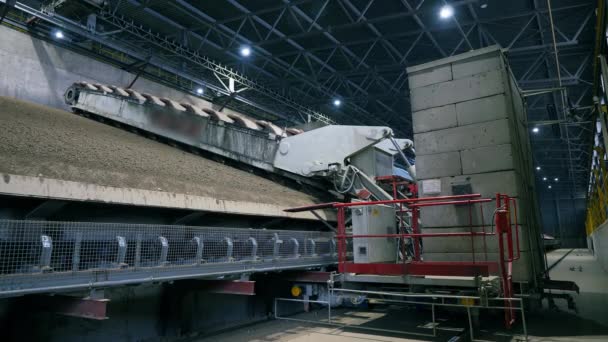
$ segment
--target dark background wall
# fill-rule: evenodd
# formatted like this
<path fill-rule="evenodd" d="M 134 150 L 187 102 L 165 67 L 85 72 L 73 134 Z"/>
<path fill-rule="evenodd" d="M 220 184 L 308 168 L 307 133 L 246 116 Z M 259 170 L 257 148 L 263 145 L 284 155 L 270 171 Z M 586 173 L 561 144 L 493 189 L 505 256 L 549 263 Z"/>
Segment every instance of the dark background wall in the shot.
<path fill-rule="evenodd" d="M 557 198 L 545 195 L 540 198 L 540 204 L 543 228 L 545 233 L 561 240 L 562 247 L 586 247 L 586 236 L 584 224 L 585 220 L 586 200 L 583 198 Z"/>

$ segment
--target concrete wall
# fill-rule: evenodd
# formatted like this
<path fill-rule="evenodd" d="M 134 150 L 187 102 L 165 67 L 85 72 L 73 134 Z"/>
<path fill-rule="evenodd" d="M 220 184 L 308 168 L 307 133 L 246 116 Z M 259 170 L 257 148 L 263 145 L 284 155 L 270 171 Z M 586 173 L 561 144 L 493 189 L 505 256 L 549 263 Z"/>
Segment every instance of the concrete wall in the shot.
<path fill-rule="evenodd" d="M 530 148 L 527 135 L 525 105 L 503 55 L 498 47 L 491 47 L 408 68 L 413 117 L 414 142 L 417 154 L 416 161 L 421 196 L 448 195 L 464 193 L 479 193 L 484 197 L 494 197 L 497 192 L 518 198 L 518 222 L 521 226 L 520 235 L 521 260 L 514 264 L 514 280 L 519 281 L 532 281 L 542 268 L 542 259 L 538 245 L 539 228 L 534 194 L 529 191 L 533 186 Z M 485 225 L 490 230 L 495 205 L 491 203 L 470 210 L 469 206 L 448 206 L 421 208 L 423 232 L 458 232 L 469 231 L 471 224 L 475 226 Z M 497 260 L 497 243 L 495 239 L 467 238 L 425 238 L 424 243 L 424 256 L 426 260 L 461 261 L 484 260 L 486 255 L 483 251 L 485 242 L 489 260 Z M 477 250 L 475 256 L 470 253 L 471 249 Z M 433 190 L 433 184 L 440 186 Z"/>
<path fill-rule="evenodd" d="M 608 221 L 606 221 L 589 237 L 592 243 L 592 247 L 594 256 L 598 261 L 604 270 L 608 273 Z"/>
<path fill-rule="evenodd" d="M 63 99 L 64 92 L 71 84 L 77 81 L 115 85 L 125 87 L 131 83 L 135 75 L 108 64 L 104 63 L 57 46 L 4 26 L 0 26 L 0 96 L 7 96 L 30 101 L 52 107 L 69 110 Z M 191 103 L 201 107 L 211 107 L 211 103 L 202 99 L 140 77 L 134 85 L 133 89 L 155 95 L 172 99 L 179 102 Z M 229 109 L 224 109 L 224 113 L 235 113 Z"/>

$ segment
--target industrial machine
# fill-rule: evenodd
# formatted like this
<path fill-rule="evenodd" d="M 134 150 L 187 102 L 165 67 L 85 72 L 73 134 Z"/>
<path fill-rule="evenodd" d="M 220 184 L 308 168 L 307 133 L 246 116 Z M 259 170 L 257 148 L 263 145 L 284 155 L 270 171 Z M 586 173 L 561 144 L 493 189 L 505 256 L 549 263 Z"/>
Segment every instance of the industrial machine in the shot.
<path fill-rule="evenodd" d="M 389 127 L 329 125 L 304 132 L 294 128 L 281 128 L 265 121 L 255 120 L 242 114 L 226 113 L 209 108 L 201 108 L 148 94 L 141 94 L 135 90 L 106 85 L 77 82 L 65 92 L 65 101 L 76 112 L 114 121 L 167 140 L 172 144 L 178 143 L 189 149 L 200 149 L 271 174 L 278 175 L 322 189 L 328 189 L 340 200 L 349 198 L 387 200 L 411 196 L 409 186 L 416 183 L 413 142 L 407 139 L 395 139 Z M 411 214 L 398 215 L 394 206 L 376 208 L 366 220 L 353 220 L 353 229 L 366 231 L 372 229 L 380 211 L 385 223 L 384 233 L 398 233 L 397 225 L 404 231 L 411 231 Z M 398 257 L 396 244 L 386 249 L 376 243 L 375 247 L 357 246 L 357 257 L 369 258 L 376 253 Z M 409 239 L 402 239 L 403 245 L 400 258 L 412 258 L 414 251 Z"/>
<path fill-rule="evenodd" d="M 48 203 L 36 203 L 32 212 L 26 215 L 4 215 L 0 221 L 0 253 L 5 256 L 0 264 L 0 298 L 34 293 L 61 292 L 191 278 L 232 280 L 258 272 L 317 269 L 334 265 L 337 259 L 337 241 L 333 232 L 319 231 L 323 224 L 331 228 L 336 215 L 313 212 L 325 222 L 311 225 L 290 221 L 270 229 L 247 229 L 246 219 L 235 217 L 239 230 L 228 224 L 220 226 L 201 224 L 196 227 L 187 226 L 189 217 L 207 215 L 196 211 L 170 223 L 163 219 L 133 218 L 124 223 L 115 217 L 95 219 L 83 216 L 68 222 L 60 218 L 48 221 L 36 220 L 68 204 L 64 201 L 128 204 L 143 210 L 143 206 L 176 208 L 173 210 L 215 210 L 220 213 L 263 217 L 316 217 L 312 215 L 288 215 L 281 210 L 273 213 L 274 204 L 247 202 L 235 206 L 234 202 L 182 192 L 167 191 L 110 184 L 96 181 L 100 173 L 94 173 L 83 182 L 75 182 L 73 177 L 53 179 L 39 173 L 37 178 L 8 171 L 4 176 L 0 194 L 30 198 L 49 198 Z M 200 154 L 280 182 L 296 183 L 341 201 L 348 201 L 352 198 L 390 200 L 411 193 L 415 182 L 414 153 L 411 140 L 394 138 L 389 127 L 327 126 L 307 131 L 296 128 L 285 128 L 238 113 L 197 106 L 115 86 L 76 82 L 65 91 L 65 102 L 77 113 L 192 153 L 195 160 Z M 382 209 L 387 229 L 412 226 L 409 216 L 398 216 L 393 205 Z M 95 130 L 91 135 L 92 147 L 101 136 L 92 137 L 105 129 L 85 124 L 92 122 L 58 112 L 53 114 L 67 127 L 83 125 Z M 404 260 L 412 257 L 413 248 L 397 250 L 395 241 L 394 249 L 384 256 Z M 14 115 L 12 125 L 29 125 L 19 120 L 25 115 Z M 29 140 L 25 135 L 15 135 L 15 144 Z M 107 158 L 124 160 L 125 156 L 109 152 Z M 156 144 L 146 139 L 140 139 L 137 148 L 146 143 Z M 257 227 L 264 228 L 275 223 L 271 220 Z M 404 183 L 399 185 L 387 181 L 394 178 Z M 116 177 L 137 177 L 137 174 L 122 174 Z M 255 216 L 255 207 L 267 211 Z M 169 154 L 182 152 L 167 147 Z M 286 189 L 275 189 L 277 194 L 286 193 Z M 401 239 L 401 245 L 411 244 L 409 240 Z M 364 253 L 375 248 L 362 246 Z M 123 137 L 119 144 L 130 140 Z M 84 149 L 72 153 L 87 153 Z M 248 177 L 258 184 L 259 179 Z M 49 158 L 63 158 L 58 154 Z"/>
<path fill-rule="evenodd" d="M 305 290 L 292 293 L 308 307 L 314 302 L 328 307 L 343 304 L 356 306 L 397 296 L 392 300 L 404 301 L 404 292 L 420 305 L 439 305 L 435 297 L 441 296 L 444 305 L 469 306 L 472 311 L 493 306 L 505 311 L 505 323 L 510 327 L 516 320 L 515 311 L 523 308 L 512 281 L 512 265 L 519 257 L 519 226 L 514 200 L 505 195 L 490 199 L 471 192 L 444 196 L 418 197 L 415 151 L 412 140 L 395 138 L 389 127 L 330 125 L 304 131 L 294 127 L 282 127 L 238 113 L 185 103 L 115 86 L 76 82 L 65 91 L 65 100 L 75 113 L 162 142 L 193 154 L 215 159 L 279 182 L 287 182 L 325 193 L 333 202 L 286 209 L 294 215 L 310 212 L 322 220 L 312 228 L 286 224 L 270 229 L 254 229 L 181 224 L 128 224 L 124 223 L 17 220 L 0 220 L 0 252 L 6 256 L 0 264 L 0 295 L 7 297 L 36 293 L 81 291 L 124 285 L 197 278 L 225 282 L 223 286 L 246 286 L 249 275 L 290 270 L 299 272 L 292 284 Z M 490 212 L 481 225 L 464 232 L 424 232 L 422 211 L 435 206 L 480 209 L 482 213 Z M 427 257 L 426 249 L 438 238 L 451 238 L 456 246 L 470 246 L 474 260 L 438 260 Z M 109 195 L 113 189 L 103 188 Z M 81 121 L 91 121 L 67 115 Z"/>
<path fill-rule="evenodd" d="M 226 113 L 209 108 L 201 108 L 129 89 L 85 82 L 78 82 L 65 91 L 65 101 L 74 111 L 115 121 L 185 146 L 206 151 L 264 171 L 280 175 L 324 189 L 330 184 L 340 194 L 387 199 L 394 198 L 375 182 L 375 177 L 392 176 L 395 170 L 395 155 L 399 157 L 405 169 L 402 174 L 411 181 L 415 181 L 415 168 L 403 152 L 413 154 L 413 142 L 407 139 L 394 139 L 391 128 L 371 126 L 345 126 L 331 125 L 305 132 L 296 128 L 282 128 L 266 121 L 252 119 L 242 114 Z"/>
<path fill-rule="evenodd" d="M 65 99 L 75 112 L 115 121 L 167 140 L 173 144 L 178 143 L 190 149 L 197 148 L 270 173 L 276 174 L 331 191 L 337 199 L 359 201 L 366 200 L 389 201 L 385 204 L 353 207 L 349 213 L 352 218 L 352 230 L 354 234 L 400 234 L 413 233 L 412 228 L 418 225 L 419 217 L 413 218 L 418 213 L 406 210 L 416 191 L 415 155 L 412 141 L 407 139 L 394 139 L 391 128 L 371 126 L 346 126 L 330 125 L 304 132 L 294 128 L 281 128 L 268 122 L 252 119 L 242 114 L 226 113 L 209 108 L 199 108 L 192 105 L 115 86 L 77 82 L 65 92 Z M 386 242 L 376 239 L 358 240 L 352 243 L 355 263 L 395 262 L 420 258 L 422 242 L 412 243 L 410 236 L 390 236 Z M 310 209 L 324 209 L 329 207 L 321 205 Z"/>
<path fill-rule="evenodd" d="M 336 234 L 331 243 L 337 256 L 339 276 L 331 276 L 332 290 L 353 291 L 388 283 L 409 287 L 411 292 L 422 291 L 449 293 L 454 296 L 474 296 L 487 304 L 490 298 L 506 298 L 504 305 L 506 324 L 510 326 L 515 320 L 513 309 L 517 309 L 514 298 L 511 269 L 513 263 L 519 256 L 519 226 L 511 208 L 515 201 L 506 195 L 483 199 L 477 194 L 417 198 L 415 155 L 412 140 L 394 138 L 389 127 L 345 126 L 330 125 L 306 131 L 280 127 L 242 115 L 203 108 L 118 87 L 80 82 L 66 90 L 65 99 L 75 112 L 111 120 L 189 149 L 200 149 L 266 172 L 330 191 L 338 202 L 288 209 L 289 212 L 315 211 L 337 209 L 337 227 L 327 224 Z M 420 208 L 434 206 L 481 205 L 495 202 L 495 217 L 490 216 L 483 227 L 489 230 L 457 233 L 421 233 Z M 474 253 L 474 244 L 482 239 L 487 255 L 487 244 L 498 244 L 500 258 L 468 261 L 428 261 L 424 259 L 424 241 L 434 237 L 470 239 Z M 326 291 L 308 287 L 305 293 L 307 306 L 312 293 L 323 293 L 329 304 L 337 301 Z M 360 299 L 361 294 L 341 296 Z"/>
<path fill-rule="evenodd" d="M 519 239 L 525 224 L 520 222 L 517 200 L 502 192 L 480 195 L 469 185 L 453 185 L 451 194 L 427 174 L 417 175 L 414 143 L 407 139 L 397 139 L 389 127 L 331 125 L 305 130 L 295 127 L 283 127 L 228 110 L 178 101 L 111 85 L 76 82 L 65 91 L 64 99 L 75 113 L 116 126 L 195 154 L 209 157 L 274 180 L 290 182 L 323 192 L 333 198 L 332 202 L 285 209 L 294 214 L 311 212 L 331 231 L 283 229 L 233 229 L 226 227 L 194 227 L 163 225 L 118 225 L 103 223 L 44 222 L 0 220 L 1 250 L 10 262 L 0 265 L 0 295 L 11 296 L 49 291 L 69 291 L 155 281 L 167 281 L 191 278 L 235 280 L 254 273 L 290 270 L 324 270 L 311 278 L 296 277 L 292 299 L 304 302 L 306 309 L 314 302 L 329 307 L 344 303 L 357 306 L 369 301 L 389 301 L 413 302 L 419 305 L 464 307 L 471 315 L 482 309 L 504 310 L 505 325 L 510 328 L 517 320 L 517 310 L 524 311 L 523 301 L 515 293 L 523 293 L 532 300 L 535 287 L 513 280 L 520 267 L 525 241 Z M 448 220 L 447 231 L 424 226 L 425 219 Z M 420 179 L 424 180 L 422 191 L 436 196 L 418 197 Z M 432 214 L 435 208 L 446 209 L 441 217 Z M 449 226 L 451 217 L 456 217 L 457 230 Z M 29 257 L 19 259 L 24 250 Z M 425 153 L 430 147 L 418 146 Z M 430 170 L 426 156 L 425 171 Z"/>

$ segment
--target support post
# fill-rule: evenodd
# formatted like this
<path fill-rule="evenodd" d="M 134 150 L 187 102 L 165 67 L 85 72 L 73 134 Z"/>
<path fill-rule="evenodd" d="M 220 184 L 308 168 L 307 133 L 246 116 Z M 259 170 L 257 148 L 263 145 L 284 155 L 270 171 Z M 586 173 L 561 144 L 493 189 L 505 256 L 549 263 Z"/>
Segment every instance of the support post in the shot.
<path fill-rule="evenodd" d="M 46 235 L 41 235 L 40 240 L 41 238 L 41 243 L 42 249 L 39 263 L 40 271 L 42 272 L 51 270 L 50 264 L 51 260 L 52 250 L 52 238 Z"/>
<path fill-rule="evenodd" d="M 340 207 L 337 214 L 338 242 L 338 261 L 339 265 L 338 269 L 340 273 L 346 273 L 345 264 L 345 259 L 346 249 L 345 242 L 346 244 L 345 237 L 346 232 L 345 225 L 345 208 Z"/>
<path fill-rule="evenodd" d="M 72 255 L 72 271 L 75 272 L 79 270 L 80 259 L 80 255 L 82 240 L 82 232 L 76 232 L 75 234 L 73 250 Z"/>
<path fill-rule="evenodd" d="M 249 237 L 248 241 L 250 242 L 252 246 L 251 253 L 251 259 L 255 261 L 256 260 L 258 259 L 257 254 L 258 245 L 257 240 L 253 237 Z"/>
<path fill-rule="evenodd" d="M 277 233 L 274 233 L 274 235 L 272 239 L 273 243 L 273 258 L 275 258 L 275 259 L 279 257 L 280 246 L 283 242 L 279 237 Z"/>
<path fill-rule="evenodd" d="M 294 258 L 298 258 L 300 257 L 299 250 L 299 241 L 295 238 L 291 237 L 290 240 L 292 242 L 293 246 L 293 256 Z"/>
<path fill-rule="evenodd" d="M 309 256 L 317 256 L 316 251 L 316 243 L 314 240 L 314 239 L 309 238 L 308 240 L 307 238 L 308 244 L 309 246 L 310 244 L 310 250 L 307 250 Z"/>
<path fill-rule="evenodd" d="M 168 241 L 165 237 L 161 236 L 159 236 L 159 241 L 161 245 L 161 251 L 159 261 L 159 266 L 163 266 L 167 264 L 167 260 L 168 250 L 169 246 Z"/>
<path fill-rule="evenodd" d="M 420 234 L 418 221 L 419 213 L 419 208 L 415 207 L 412 207 L 412 224 L 411 224 L 414 234 Z M 421 260 L 420 241 L 421 237 L 417 237 L 415 238 L 414 239 L 414 254 L 415 254 L 414 258 L 417 262 Z"/>
<path fill-rule="evenodd" d="M 495 217 L 496 233 L 498 242 L 499 252 L 498 259 L 501 277 L 502 279 L 503 293 L 505 298 L 512 298 L 510 279 L 507 273 L 507 265 L 505 264 L 504 249 L 504 238 L 503 234 L 507 231 L 508 219 L 506 207 L 502 207 L 502 198 L 500 194 L 496 194 L 496 205 L 497 207 Z M 505 327 L 510 328 L 513 322 L 512 321 L 511 301 L 509 299 L 505 299 Z"/>
<path fill-rule="evenodd" d="M 197 236 L 193 238 L 194 243 L 195 241 L 196 247 L 196 251 L 195 264 L 202 264 L 203 262 L 202 258 L 203 256 L 204 243 L 202 237 Z"/>
<path fill-rule="evenodd" d="M 141 264 L 141 252 L 142 238 L 142 234 L 140 233 L 137 234 L 136 242 L 136 246 L 135 257 L 134 266 L 135 268 L 139 268 Z"/>
<path fill-rule="evenodd" d="M 233 247 L 234 247 L 232 239 L 228 237 L 225 237 L 224 240 L 226 244 L 227 248 L 226 253 L 226 258 L 228 262 L 230 262 L 234 260 L 233 257 Z"/>
<path fill-rule="evenodd" d="M 127 247 L 127 243 L 125 237 L 121 236 L 116 236 L 118 247 L 117 258 L 116 263 L 118 267 L 124 267 L 128 265 L 125 262 L 126 253 Z"/>

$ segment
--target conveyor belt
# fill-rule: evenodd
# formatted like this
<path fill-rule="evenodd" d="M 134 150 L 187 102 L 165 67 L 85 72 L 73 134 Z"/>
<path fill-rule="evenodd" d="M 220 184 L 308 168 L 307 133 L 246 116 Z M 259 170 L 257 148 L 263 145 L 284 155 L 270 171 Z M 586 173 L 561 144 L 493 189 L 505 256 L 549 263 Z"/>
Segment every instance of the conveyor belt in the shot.
<path fill-rule="evenodd" d="M 314 231 L 299 231 L 221 228 L 182 226 L 43 221 L 0 220 L 0 296 L 13 296 L 31 293 L 69 291 L 90 288 L 194 278 L 215 278 L 226 275 L 319 267 L 335 263 L 335 244 L 330 233 Z"/>
<path fill-rule="evenodd" d="M 0 98 L 0 173 L 58 179 L 121 188 L 131 188 L 210 197 L 220 200 L 245 201 L 287 207 L 309 205 L 317 201 L 314 197 L 245 171 L 188 153 L 119 129 L 63 111 L 5 97 Z"/>

